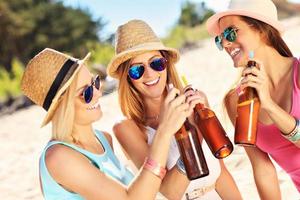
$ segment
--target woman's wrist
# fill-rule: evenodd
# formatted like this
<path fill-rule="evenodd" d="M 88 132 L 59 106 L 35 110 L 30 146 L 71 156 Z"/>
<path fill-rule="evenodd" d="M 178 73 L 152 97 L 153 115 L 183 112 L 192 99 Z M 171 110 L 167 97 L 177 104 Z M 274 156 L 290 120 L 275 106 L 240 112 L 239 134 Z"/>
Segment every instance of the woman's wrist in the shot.
<path fill-rule="evenodd" d="M 298 141 L 299 139 L 300 141 L 300 119 L 295 118 L 296 123 L 294 128 L 290 133 L 286 134 L 281 133 L 283 134 L 282 135 L 290 141 L 294 143 Z"/>
<path fill-rule="evenodd" d="M 159 137 L 166 138 L 167 140 L 171 140 L 169 139 L 175 134 L 171 133 L 170 132 L 167 128 L 166 129 L 164 125 L 159 125 L 158 130 L 157 128 L 156 135 Z"/>
<path fill-rule="evenodd" d="M 272 99 L 272 98 L 267 99 L 269 100 L 263 101 L 265 102 L 261 104 L 261 107 L 269 113 L 275 112 L 273 111 L 277 108 L 275 107 L 278 106 Z"/>
<path fill-rule="evenodd" d="M 165 167 L 162 166 L 157 162 L 153 159 L 149 157 L 146 157 L 143 167 L 145 169 L 149 171 L 162 180 L 164 177 L 167 171 Z"/>

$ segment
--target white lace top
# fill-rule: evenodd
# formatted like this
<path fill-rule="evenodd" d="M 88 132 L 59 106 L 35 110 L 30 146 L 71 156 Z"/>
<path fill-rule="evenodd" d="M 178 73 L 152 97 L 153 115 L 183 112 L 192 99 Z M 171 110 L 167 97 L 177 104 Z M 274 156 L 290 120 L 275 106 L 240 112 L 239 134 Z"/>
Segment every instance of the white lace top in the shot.
<path fill-rule="evenodd" d="M 206 187 L 213 185 L 216 181 L 220 174 L 220 165 L 218 159 L 215 158 L 212 154 L 209 148 L 204 140 L 203 139 L 202 146 L 202 147 L 206 160 L 209 170 L 209 175 L 192 181 L 191 182 L 188 187 L 186 191 L 186 192 L 190 192 L 197 188 Z M 170 170 L 176 163 L 180 155 L 179 151 L 175 137 L 173 137 L 171 141 L 170 148 L 168 156 L 167 165 L 167 169 Z M 212 190 L 201 197 L 201 200 L 221 200 L 221 199 L 215 190 Z M 147 138 L 147 142 L 149 145 L 152 144 L 154 137 L 156 133 L 156 130 L 148 126 L 146 128 Z"/>

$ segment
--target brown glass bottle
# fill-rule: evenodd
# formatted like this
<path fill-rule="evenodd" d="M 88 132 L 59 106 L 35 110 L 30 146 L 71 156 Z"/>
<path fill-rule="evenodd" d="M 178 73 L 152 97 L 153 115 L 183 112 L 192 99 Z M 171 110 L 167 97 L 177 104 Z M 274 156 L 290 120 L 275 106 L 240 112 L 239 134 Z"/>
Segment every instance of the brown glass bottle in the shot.
<path fill-rule="evenodd" d="M 196 123 L 212 153 L 216 158 L 221 159 L 226 157 L 231 154 L 233 150 L 233 146 L 226 133 L 218 119 L 213 111 L 208 108 L 204 107 L 204 105 L 199 103 L 195 106 L 194 110 L 195 116 L 195 123 Z M 188 85 L 185 90 L 185 91 L 192 90 L 194 89 L 189 85 Z"/>
<path fill-rule="evenodd" d="M 256 142 L 256 137 L 258 117 L 260 107 L 260 103 L 257 92 L 254 88 L 248 87 L 242 91 L 239 95 L 237 106 L 237 113 L 235 126 L 235 130 L 234 143 L 239 145 L 248 146 L 255 146 Z M 249 61 L 247 65 L 247 67 L 256 67 L 256 62 L 254 61 Z"/>
<path fill-rule="evenodd" d="M 181 157 L 183 161 L 188 179 L 191 180 L 197 179 L 205 176 L 209 175 L 209 171 L 201 145 L 198 136 L 196 129 L 186 120 L 182 127 L 179 129 L 175 135 L 176 140 L 178 145 Z"/>

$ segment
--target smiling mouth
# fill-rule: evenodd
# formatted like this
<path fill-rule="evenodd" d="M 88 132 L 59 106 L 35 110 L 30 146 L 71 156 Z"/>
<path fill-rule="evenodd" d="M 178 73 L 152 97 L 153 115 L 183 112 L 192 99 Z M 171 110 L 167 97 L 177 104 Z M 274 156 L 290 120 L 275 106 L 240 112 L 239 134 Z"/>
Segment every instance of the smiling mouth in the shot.
<path fill-rule="evenodd" d="M 240 48 L 236 48 L 230 52 L 230 56 L 232 57 L 233 60 L 241 51 Z"/>
<path fill-rule="evenodd" d="M 97 102 L 93 105 L 88 107 L 87 110 L 94 110 L 100 108 L 100 102 Z"/>
<path fill-rule="evenodd" d="M 151 81 L 145 82 L 143 83 L 148 86 L 153 86 L 157 84 L 159 82 L 160 78 L 159 76 L 157 79 Z"/>

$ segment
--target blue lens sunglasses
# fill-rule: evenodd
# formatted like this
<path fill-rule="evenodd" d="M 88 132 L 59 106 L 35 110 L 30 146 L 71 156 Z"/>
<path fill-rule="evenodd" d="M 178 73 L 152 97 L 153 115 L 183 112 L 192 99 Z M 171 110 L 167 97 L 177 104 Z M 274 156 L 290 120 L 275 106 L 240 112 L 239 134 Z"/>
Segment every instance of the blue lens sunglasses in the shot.
<path fill-rule="evenodd" d="M 92 82 L 91 85 L 85 87 L 85 88 L 82 93 L 82 95 L 86 104 L 90 103 L 93 98 L 93 87 L 94 85 L 97 90 L 101 89 L 100 88 L 100 81 L 101 83 L 99 75 L 97 75 Z"/>
<path fill-rule="evenodd" d="M 234 42 L 237 38 L 237 31 L 238 29 L 233 27 L 229 27 L 225 29 L 224 32 L 219 35 L 215 37 L 215 43 L 218 48 L 220 51 L 223 50 L 224 46 L 223 48 L 222 41 L 224 37 L 227 41 L 232 42 Z"/>
<path fill-rule="evenodd" d="M 131 79 L 137 80 L 141 78 L 143 75 L 145 70 L 145 66 L 142 64 L 135 64 L 137 65 L 133 65 L 129 68 L 128 75 Z M 149 65 L 153 70 L 158 71 L 162 71 L 166 68 L 167 64 L 167 60 L 163 57 L 159 58 L 156 58 L 152 61 L 151 61 Z"/>

